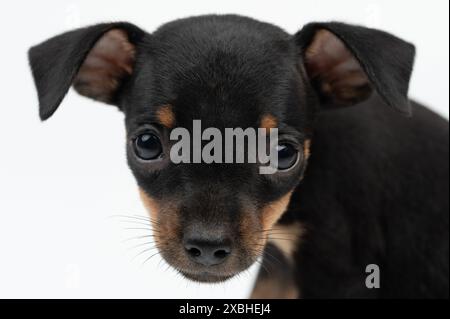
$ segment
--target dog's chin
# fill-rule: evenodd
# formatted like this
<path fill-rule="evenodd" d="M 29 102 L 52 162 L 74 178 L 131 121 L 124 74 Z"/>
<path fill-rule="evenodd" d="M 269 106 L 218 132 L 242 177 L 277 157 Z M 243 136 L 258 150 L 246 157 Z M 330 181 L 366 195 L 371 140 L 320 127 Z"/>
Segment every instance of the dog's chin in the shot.
<path fill-rule="evenodd" d="M 236 274 L 228 275 L 230 274 L 225 275 L 204 271 L 202 272 L 192 273 L 180 271 L 180 272 L 184 277 L 188 279 L 196 282 L 207 283 L 218 283 L 226 281 L 234 276 Z"/>

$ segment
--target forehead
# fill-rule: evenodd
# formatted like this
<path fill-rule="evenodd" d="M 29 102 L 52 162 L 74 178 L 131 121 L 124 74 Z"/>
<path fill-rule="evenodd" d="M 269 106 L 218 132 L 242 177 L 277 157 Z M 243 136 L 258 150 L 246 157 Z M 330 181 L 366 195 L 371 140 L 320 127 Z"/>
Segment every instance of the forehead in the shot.
<path fill-rule="evenodd" d="M 225 84 L 218 84 L 217 88 L 207 87 L 187 81 L 180 90 L 173 90 L 173 98 L 166 98 L 164 94 L 156 95 L 140 95 L 139 103 L 134 101 L 126 114 L 128 119 L 136 120 L 142 122 L 155 122 L 168 128 L 179 127 L 189 128 L 194 120 L 200 119 L 205 127 L 215 127 L 219 128 L 234 127 L 279 127 L 284 124 L 294 126 L 301 123 L 306 117 L 306 99 L 300 83 L 296 81 L 287 81 L 286 85 L 267 87 L 260 90 L 253 90 L 245 86 L 241 88 L 232 88 Z"/>
<path fill-rule="evenodd" d="M 162 111 L 166 118 L 169 113 L 164 106 L 170 105 L 170 117 L 177 126 L 189 127 L 193 119 L 201 119 L 204 125 L 218 127 L 258 127 L 263 114 L 270 114 L 281 123 L 296 113 L 301 113 L 301 105 L 303 100 L 301 82 L 295 67 L 292 48 L 284 33 L 271 31 L 246 32 L 227 26 L 209 26 L 210 33 L 197 30 L 185 31 L 191 27 L 177 27 L 177 32 L 170 28 L 156 33 L 152 43 L 139 58 L 137 74 L 134 83 L 131 103 L 133 108 L 126 113 L 134 118 L 146 117 L 150 120 L 158 120 Z M 221 36 L 210 35 L 218 32 Z"/>

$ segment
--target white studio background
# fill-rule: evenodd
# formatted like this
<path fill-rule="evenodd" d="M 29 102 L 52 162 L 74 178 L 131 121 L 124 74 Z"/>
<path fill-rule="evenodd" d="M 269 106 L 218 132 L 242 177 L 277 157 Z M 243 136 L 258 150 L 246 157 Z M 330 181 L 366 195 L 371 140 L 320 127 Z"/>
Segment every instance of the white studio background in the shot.
<path fill-rule="evenodd" d="M 447 118 L 449 113 L 449 51 L 448 47 L 449 29 L 449 2 L 445 0 L 418 1 L 408 0 L 342 0 L 244 1 L 240 0 L 216 1 L 74 1 L 5 1 L 0 3 L 0 31 L 2 40 L 0 58 L 0 88 L 1 92 L 0 129 L 0 298 L 20 297 L 48 298 L 239 298 L 248 296 L 256 271 L 256 266 L 240 277 L 222 285 L 197 284 L 184 280 L 156 256 L 142 266 L 147 254 L 132 258 L 140 251 L 129 247 L 140 242 L 124 239 L 143 235 L 142 231 L 125 229 L 127 225 L 110 216 L 118 214 L 146 215 L 137 195 L 137 187 L 125 161 L 125 133 L 122 115 L 112 107 L 97 103 L 70 92 L 55 115 L 48 122 L 42 123 L 38 118 L 37 99 L 26 57 L 27 48 L 59 33 L 78 27 L 100 22 L 125 20 L 134 23 L 150 32 L 163 23 L 177 18 L 208 13 L 236 13 L 274 23 L 293 33 L 307 22 L 337 20 L 385 29 L 416 44 L 418 52 L 410 93 L 412 97 L 426 104 Z"/>

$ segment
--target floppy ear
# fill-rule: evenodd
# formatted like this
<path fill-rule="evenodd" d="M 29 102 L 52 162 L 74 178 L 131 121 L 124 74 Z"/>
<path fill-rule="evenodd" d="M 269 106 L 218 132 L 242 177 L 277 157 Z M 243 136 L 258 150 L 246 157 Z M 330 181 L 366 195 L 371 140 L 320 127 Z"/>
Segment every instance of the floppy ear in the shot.
<path fill-rule="evenodd" d="M 146 33 L 130 23 L 107 23 L 79 29 L 59 35 L 31 48 L 29 52 L 29 60 L 38 94 L 39 102 L 39 113 L 42 120 L 46 120 L 55 112 L 71 85 L 82 95 L 110 104 L 117 104 L 118 93 L 125 81 L 132 73 L 134 65 L 136 52 L 136 46 Z"/>
<path fill-rule="evenodd" d="M 329 107 L 353 105 L 368 98 L 374 89 L 388 105 L 409 116 L 411 111 L 407 95 L 415 54 L 414 46 L 392 35 L 378 30 L 332 22 L 334 23 L 313 23 L 307 25 L 295 35 L 295 40 L 301 51 L 306 70 L 313 85 L 317 90 L 324 106 Z"/>

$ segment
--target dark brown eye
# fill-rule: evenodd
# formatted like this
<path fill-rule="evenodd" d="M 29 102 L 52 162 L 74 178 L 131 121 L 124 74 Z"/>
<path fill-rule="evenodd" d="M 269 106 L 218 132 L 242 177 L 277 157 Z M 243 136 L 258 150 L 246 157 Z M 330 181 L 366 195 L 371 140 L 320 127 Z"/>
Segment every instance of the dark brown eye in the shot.
<path fill-rule="evenodd" d="M 296 164 L 298 157 L 299 156 L 298 151 L 295 147 L 290 144 L 286 143 L 282 143 L 277 146 L 278 158 L 278 169 L 281 170 L 286 170 L 290 168 Z"/>
<path fill-rule="evenodd" d="M 140 159 L 148 161 L 156 159 L 160 157 L 163 151 L 160 139 L 156 135 L 152 133 L 145 133 L 140 135 L 135 139 L 134 144 L 134 149 L 135 153 Z"/>

